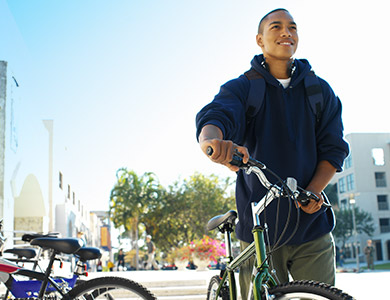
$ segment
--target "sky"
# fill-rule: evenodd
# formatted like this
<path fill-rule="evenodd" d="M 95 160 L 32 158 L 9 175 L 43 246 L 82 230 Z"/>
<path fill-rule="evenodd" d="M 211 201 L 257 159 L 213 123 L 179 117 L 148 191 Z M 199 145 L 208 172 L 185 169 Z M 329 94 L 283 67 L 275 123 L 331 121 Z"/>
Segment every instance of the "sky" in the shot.
<path fill-rule="evenodd" d="M 117 170 L 123 166 L 138 173 L 154 172 L 164 187 L 198 172 L 206 174 L 214 173 L 222 177 L 235 175 L 221 166 L 212 164 L 200 150 L 195 137 L 195 115 L 202 107 L 211 101 L 223 83 L 240 75 L 250 68 L 251 58 L 261 52 L 255 41 L 258 23 L 262 16 L 274 8 L 283 7 L 289 10 L 297 23 L 300 40 L 295 57 L 308 59 L 316 73 L 330 84 L 342 101 L 345 133 L 360 132 L 390 132 L 390 124 L 388 115 L 389 101 L 387 82 L 389 69 L 388 13 L 385 0 L 357 1 L 275 0 L 271 1 L 203 0 L 192 1 L 174 0 L 136 1 L 80 0 L 0 0 L 0 60 L 8 60 L 29 99 L 23 99 L 22 108 L 31 119 L 54 119 L 55 143 L 67 151 L 66 158 L 57 155 L 56 160 L 65 160 L 69 169 L 69 176 L 78 190 L 78 194 L 91 210 L 108 208 L 109 193 L 115 183 Z"/>

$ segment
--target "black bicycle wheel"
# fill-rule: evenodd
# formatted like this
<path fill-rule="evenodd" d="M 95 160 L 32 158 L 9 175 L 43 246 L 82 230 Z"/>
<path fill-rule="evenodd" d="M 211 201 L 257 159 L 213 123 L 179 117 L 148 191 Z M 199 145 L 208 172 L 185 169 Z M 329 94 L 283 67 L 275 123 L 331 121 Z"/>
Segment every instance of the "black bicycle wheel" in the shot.
<path fill-rule="evenodd" d="M 149 291 L 141 285 L 131 280 L 119 277 L 102 277 L 86 281 L 75 286 L 63 299 L 124 299 L 135 299 L 156 300 L 157 298 Z"/>
<path fill-rule="evenodd" d="M 223 286 L 218 296 L 217 294 L 217 290 L 221 280 L 219 276 L 213 276 L 210 281 L 208 288 L 207 295 L 207 300 L 229 300 L 229 291 L 227 286 Z"/>
<path fill-rule="evenodd" d="M 301 299 L 316 300 L 351 300 L 355 298 L 334 287 L 330 285 L 313 281 L 294 281 L 288 283 L 276 286 L 272 288 L 268 291 L 271 299 L 285 300 L 292 299 L 297 300 Z M 262 299 L 267 299 L 264 294 Z"/>

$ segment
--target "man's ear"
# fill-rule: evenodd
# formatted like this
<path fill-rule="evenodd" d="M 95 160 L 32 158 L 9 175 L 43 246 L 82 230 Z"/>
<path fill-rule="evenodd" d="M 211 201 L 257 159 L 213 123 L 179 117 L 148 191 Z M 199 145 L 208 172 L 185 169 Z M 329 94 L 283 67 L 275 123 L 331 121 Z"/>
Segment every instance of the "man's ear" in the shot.
<path fill-rule="evenodd" d="M 264 44 L 263 43 L 263 38 L 262 34 L 257 34 L 256 37 L 256 41 L 258 45 L 262 48 Z"/>

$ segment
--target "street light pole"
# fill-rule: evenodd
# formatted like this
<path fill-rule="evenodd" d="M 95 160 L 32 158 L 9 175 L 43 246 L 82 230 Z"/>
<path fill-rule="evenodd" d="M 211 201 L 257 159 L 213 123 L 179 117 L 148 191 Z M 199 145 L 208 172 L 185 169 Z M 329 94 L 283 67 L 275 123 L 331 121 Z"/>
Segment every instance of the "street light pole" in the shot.
<path fill-rule="evenodd" d="M 350 202 L 352 210 L 353 228 L 353 232 L 355 248 L 356 260 L 356 267 L 358 273 L 360 271 L 359 260 L 358 244 L 357 237 L 356 221 L 355 216 L 355 204 L 356 202 L 353 194 L 351 194 L 349 202 Z"/>

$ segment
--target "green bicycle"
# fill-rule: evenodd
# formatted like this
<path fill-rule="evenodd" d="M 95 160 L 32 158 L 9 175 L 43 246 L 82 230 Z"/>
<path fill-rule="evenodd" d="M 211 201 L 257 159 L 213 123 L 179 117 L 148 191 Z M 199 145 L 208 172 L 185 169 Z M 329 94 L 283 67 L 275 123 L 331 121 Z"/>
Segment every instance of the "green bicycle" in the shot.
<path fill-rule="evenodd" d="M 254 173 L 268 192 L 259 203 L 252 203 L 252 211 L 254 226 L 252 230 L 254 241 L 235 258 L 233 259 L 232 253 L 231 232 L 232 234 L 237 216 L 237 212 L 232 210 L 223 215 L 216 216 L 208 222 L 207 227 L 209 231 L 217 229 L 225 235 L 226 255 L 225 260 L 227 264 L 225 269 L 221 271 L 220 275 L 212 276 L 208 287 L 207 300 L 237 300 L 237 291 L 234 272 L 238 270 L 241 265 L 253 256 L 255 256 L 255 264 L 248 299 L 261 300 L 291 299 L 336 300 L 341 300 L 354 299 L 353 297 L 330 285 L 323 283 L 308 280 L 294 281 L 283 284 L 278 284 L 270 269 L 270 263 L 272 260 L 272 252 L 277 246 L 267 252 L 264 234 L 267 230 L 260 223 L 260 215 L 273 200 L 283 197 L 295 202 L 299 202 L 303 205 L 307 205 L 311 199 L 319 202 L 319 198 L 316 195 L 297 186 L 297 181 L 293 178 L 287 178 L 286 183 L 282 180 L 262 163 L 252 158 L 245 165 L 242 161 L 242 157 L 240 153 L 236 152 L 231 163 L 243 169 L 247 174 Z M 278 179 L 279 185 L 270 183 L 263 171 L 263 170 L 268 172 Z M 324 205 L 330 206 L 325 194 L 323 194 L 325 198 Z M 208 155 L 212 154 L 213 149 L 209 146 Z"/>

